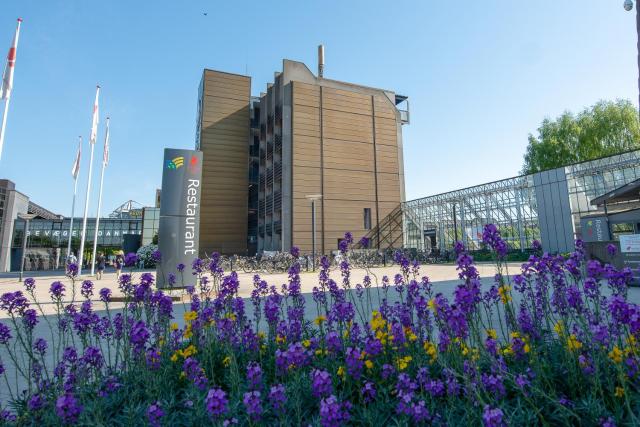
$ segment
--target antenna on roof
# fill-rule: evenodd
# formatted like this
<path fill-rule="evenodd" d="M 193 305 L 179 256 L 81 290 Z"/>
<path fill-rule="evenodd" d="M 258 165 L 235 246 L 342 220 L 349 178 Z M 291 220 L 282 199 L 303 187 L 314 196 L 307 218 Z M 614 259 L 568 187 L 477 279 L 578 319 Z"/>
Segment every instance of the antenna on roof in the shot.
<path fill-rule="evenodd" d="M 319 78 L 323 78 L 324 67 L 325 63 L 324 58 L 324 47 L 322 44 L 318 46 L 318 76 Z"/>

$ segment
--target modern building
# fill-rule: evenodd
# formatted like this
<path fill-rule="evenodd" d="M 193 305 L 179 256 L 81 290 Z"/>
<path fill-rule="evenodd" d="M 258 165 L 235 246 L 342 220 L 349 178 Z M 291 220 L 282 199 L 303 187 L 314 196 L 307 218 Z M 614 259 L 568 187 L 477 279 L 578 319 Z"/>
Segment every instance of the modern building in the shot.
<path fill-rule="evenodd" d="M 62 217 L 55 214 L 30 201 L 28 197 L 15 189 L 15 183 L 6 179 L 0 179 L 0 272 L 9 271 L 11 264 L 11 256 L 12 240 L 14 233 L 14 226 L 16 222 L 24 222 L 18 218 L 20 214 L 34 214 L 39 219 L 56 220 Z"/>
<path fill-rule="evenodd" d="M 310 195 L 320 195 L 316 208 L 317 251 L 324 253 L 337 249 L 339 241 L 348 230 L 357 236 L 372 233 L 379 238 L 374 241 L 375 246 L 402 245 L 402 230 L 395 230 L 383 239 L 375 232 L 386 217 L 399 210 L 404 198 L 404 179 L 402 145 L 402 125 L 409 122 L 407 97 L 385 90 L 324 78 L 321 66 L 317 76 L 303 63 L 284 59 L 282 69 L 259 97 L 250 97 L 251 77 L 210 70 L 204 71 L 200 87 L 196 147 L 203 152 L 203 175 L 200 232 L 200 252 L 243 253 L 286 250 L 295 245 L 305 252 L 312 252 L 312 217 Z"/>
<path fill-rule="evenodd" d="M 73 221 L 73 230 L 70 231 L 70 219 L 54 213 L 29 200 L 29 197 L 15 189 L 15 185 L 11 180 L 1 179 L 0 187 L 0 272 L 16 271 L 20 269 L 26 221 L 20 217 L 23 213 L 34 215 L 29 221 L 27 236 L 25 258 L 25 270 L 45 270 L 63 268 L 67 253 L 68 242 L 71 237 L 71 250 L 77 255 L 80 245 L 80 240 L 83 218 L 77 216 Z M 107 252 L 116 250 L 135 251 L 142 245 L 152 243 L 159 227 L 159 208 L 145 207 L 138 203 L 130 200 L 118 207 L 105 218 L 100 218 L 98 233 L 98 249 Z M 86 253 L 84 258 L 89 259 L 93 246 L 96 218 L 88 218 L 85 245 Z"/>
<path fill-rule="evenodd" d="M 611 229 L 610 241 L 618 241 L 621 235 L 633 233 L 639 226 L 628 220 L 629 215 L 612 215 L 640 208 L 640 197 L 629 197 L 608 207 L 604 201 L 608 193 L 640 179 L 640 150 L 636 150 L 533 174 L 515 177 L 405 202 L 402 206 L 404 238 L 404 246 L 424 250 L 438 248 L 442 251 L 450 249 L 456 240 L 462 240 L 472 250 L 482 248 L 481 237 L 483 226 L 488 223 L 496 223 L 512 249 L 523 250 L 530 248 L 534 239 L 541 241 L 544 250 L 554 253 L 568 252 L 574 249 L 575 238 L 591 240 L 590 234 L 583 231 L 585 220 L 609 216 L 616 219 Z"/>

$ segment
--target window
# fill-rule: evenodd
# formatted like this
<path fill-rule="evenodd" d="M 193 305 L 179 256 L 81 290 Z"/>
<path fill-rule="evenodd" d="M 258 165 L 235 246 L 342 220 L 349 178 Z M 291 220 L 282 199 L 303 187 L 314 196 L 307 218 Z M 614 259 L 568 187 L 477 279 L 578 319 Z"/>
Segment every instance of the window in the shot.
<path fill-rule="evenodd" d="M 369 230 L 371 229 L 371 209 L 369 208 L 364 208 L 364 229 Z"/>

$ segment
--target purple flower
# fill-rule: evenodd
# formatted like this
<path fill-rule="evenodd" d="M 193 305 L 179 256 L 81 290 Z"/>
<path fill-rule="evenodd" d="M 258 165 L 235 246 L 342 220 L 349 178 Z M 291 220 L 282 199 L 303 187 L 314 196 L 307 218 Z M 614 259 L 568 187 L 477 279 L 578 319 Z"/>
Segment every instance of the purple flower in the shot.
<path fill-rule="evenodd" d="M 616 255 L 617 251 L 617 247 L 615 244 L 609 243 L 606 247 L 607 253 L 612 257 Z"/>
<path fill-rule="evenodd" d="M 369 246 L 370 240 L 368 237 L 364 236 L 360 239 L 359 244 L 362 248 L 368 248 Z"/>
<path fill-rule="evenodd" d="M 21 291 L 17 291 L 13 292 L 9 292 L 4 294 L 0 297 L 0 309 L 5 311 L 11 315 L 18 314 L 22 314 L 26 308 L 27 309 L 29 305 L 28 300 L 24 296 Z"/>
<path fill-rule="evenodd" d="M 150 425 L 153 427 L 159 427 L 161 424 L 161 419 L 165 414 L 161 407 L 159 402 L 157 401 L 149 406 L 146 412 L 146 415 Z"/>
<path fill-rule="evenodd" d="M 103 288 L 99 290 L 100 300 L 105 303 L 109 303 L 111 299 L 111 297 L 112 291 L 108 288 Z"/>
<path fill-rule="evenodd" d="M 280 411 L 284 409 L 287 401 L 286 392 L 284 385 L 278 384 L 271 387 L 268 397 L 270 402 L 275 411 Z"/>
<path fill-rule="evenodd" d="M 202 368 L 196 358 L 188 357 L 183 364 L 183 371 L 188 379 L 194 383 L 200 390 L 205 390 L 208 384 L 208 381 Z"/>
<path fill-rule="evenodd" d="M 249 386 L 251 390 L 259 389 L 261 385 L 262 381 L 262 370 L 259 364 L 255 362 L 250 362 L 247 367 L 247 379 Z"/>
<path fill-rule="evenodd" d="M 374 401 L 376 397 L 377 393 L 374 383 L 370 382 L 366 382 L 360 391 L 362 396 L 365 403 L 369 403 Z"/>
<path fill-rule="evenodd" d="M 3 409 L 0 413 L 0 420 L 5 422 L 12 423 L 16 421 L 17 419 L 16 415 L 12 413 L 8 410 L 7 409 Z"/>
<path fill-rule="evenodd" d="M 145 323 L 143 321 L 139 320 L 132 325 L 130 335 L 130 342 L 134 345 L 134 349 L 139 352 L 143 350 L 150 335 Z"/>
<path fill-rule="evenodd" d="M 158 250 L 154 250 L 151 255 L 151 259 L 156 263 L 160 263 L 162 258 L 162 255 L 160 251 Z"/>
<path fill-rule="evenodd" d="M 227 413 L 228 409 L 228 401 L 226 393 L 220 388 L 210 389 L 205 399 L 206 408 L 209 415 L 214 418 L 217 418 Z"/>
<path fill-rule="evenodd" d="M 331 375 L 327 371 L 315 369 L 311 371 L 312 387 L 312 394 L 317 398 L 323 397 L 328 395 L 332 393 L 332 382 Z"/>
<path fill-rule="evenodd" d="M 50 286 L 50 294 L 53 300 L 61 300 L 64 296 L 65 288 L 61 281 L 54 281 Z"/>
<path fill-rule="evenodd" d="M 33 292 L 35 288 L 35 279 L 33 278 L 26 278 L 24 281 L 24 283 L 25 287 L 28 292 Z"/>
<path fill-rule="evenodd" d="M 130 267 L 135 267 L 138 262 L 138 256 L 134 253 L 131 252 L 126 254 L 124 260 L 125 266 Z"/>
<path fill-rule="evenodd" d="M 96 368 L 94 369 L 99 369 L 103 366 L 104 359 L 101 352 L 99 348 L 92 346 L 88 346 L 85 350 L 81 360 L 86 366 Z"/>
<path fill-rule="evenodd" d="M 32 395 L 30 399 L 28 400 L 27 404 L 28 410 L 34 412 L 38 411 L 43 408 L 46 404 L 46 402 L 41 395 L 42 394 L 37 393 L 33 395 Z"/>
<path fill-rule="evenodd" d="M 88 280 L 84 280 L 81 285 L 81 293 L 84 297 L 88 299 L 89 298 L 93 295 L 93 289 L 94 285 L 92 281 Z"/>
<path fill-rule="evenodd" d="M 41 356 L 45 354 L 48 347 L 47 341 L 45 339 L 41 338 L 37 338 L 34 342 L 33 344 L 33 348 L 35 352 Z"/>
<path fill-rule="evenodd" d="M 501 409 L 497 408 L 493 409 L 489 405 L 485 405 L 483 414 L 482 418 L 484 427 L 500 427 L 506 425 L 503 419 L 504 414 Z"/>
<path fill-rule="evenodd" d="M 352 405 L 348 402 L 341 403 L 334 395 L 332 395 L 320 401 L 320 422 L 323 427 L 338 427 L 348 422 L 350 418 L 349 409 L 350 411 Z"/>
<path fill-rule="evenodd" d="M 76 423 L 81 412 L 83 408 L 80 404 L 78 400 L 70 393 L 66 393 L 57 398 L 56 403 L 56 413 L 59 418 L 65 423 L 72 424 Z"/>
<path fill-rule="evenodd" d="M 261 393 L 258 391 L 245 392 L 243 398 L 243 403 L 247 412 L 251 419 L 255 421 L 260 419 L 263 409 L 261 403 Z"/>
<path fill-rule="evenodd" d="M 532 248 L 537 251 L 541 250 L 542 249 L 542 245 L 540 241 L 536 239 L 532 243 Z"/>
<path fill-rule="evenodd" d="M 291 256 L 295 259 L 299 258 L 300 254 L 300 251 L 298 247 L 296 246 L 292 246 L 290 250 L 290 252 Z"/>
<path fill-rule="evenodd" d="M 181 263 L 179 263 L 176 267 L 178 271 L 182 273 L 183 272 L 185 268 L 185 264 Z"/>
<path fill-rule="evenodd" d="M 32 330 L 38 322 L 37 315 L 36 311 L 33 309 L 28 309 L 23 312 L 22 319 L 23 324 L 27 329 Z"/>
<path fill-rule="evenodd" d="M 78 272 L 78 267 L 77 263 L 69 263 L 66 268 L 66 274 L 67 276 L 72 278 L 77 276 Z"/>
<path fill-rule="evenodd" d="M 4 344 L 6 345 L 12 337 L 10 328 L 3 323 L 0 323 L 0 344 Z"/>

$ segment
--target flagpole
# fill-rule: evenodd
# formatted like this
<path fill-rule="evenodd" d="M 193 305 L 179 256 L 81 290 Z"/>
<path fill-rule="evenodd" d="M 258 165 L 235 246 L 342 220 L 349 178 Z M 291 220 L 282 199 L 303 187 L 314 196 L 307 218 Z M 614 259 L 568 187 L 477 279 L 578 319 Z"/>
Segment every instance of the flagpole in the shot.
<path fill-rule="evenodd" d="M 71 251 L 72 237 L 75 208 L 77 189 L 78 174 L 76 174 L 74 178 L 74 189 L 72 205 L 69 233 L 68 239 L 67 258 L 71 255 Z M 79 140 L 79 151 L 81 148 L 82 138 L 80 135 Z"/>
<path fill-rule="evenodd" d="M 0 88 L 0 99 L 4 98 L 6 102 L 3 112 L 2 124 L 0 127 L 0 160 L 2 155 L 8 113 L 11 95 L 11 91 L 13 83 L 13 73 L 15 66 L 16 53 L 18 44 L 21 23 L 23 19 L 19 18 L 17 20 L 17 26 L 13 42 L 8 54 L 6 67 L 3 73 L 3 80 L 2 85 Z"/>
<path fill-rule="evenodd" d="M 96 100 L 94 104 L 94 118 L 92 126 L 92 131 L 90 143 L 91 147 L 87 187 L 85 199 L 85 204 L 81 237 L 80 252 L 78 258 L 78 277 L 82 274 L 83 259 L 85 242 L 85 238 L 89 205 L 92 174 L 92 166 L 94 154 L 95 142 L 94 127 L 98 126 L 95 117 L 98 113 L 97 108 L 100 86 L 97 86 L 96 96 Z"/>
<path fill-rule="evenodd" d="M 2 126 L 1 124 L 0 131 L 0 159 L 1 159 L 3 147 L 6 126 L 9 107 L 10 97 L 8 97 L 5 102 L 5 107 L 3 113 Z"/>
<path fill-rule="evenodd" d="M 94 271 L 96 256 L 99 224 L 101 212 L 103 185 L 104 174 L 106 165 L 106 154 L 103 157 L 100 182 L 99 197 L 96 220 L 95 229 L 92 260 L 93 260 L 91 268 L 91 276 L 94 276 Z M 110 119 L 107 116 L 106 122 L 105 145 L 104 149 L 106 153 L 109 135 L 109 123 Z"/>

